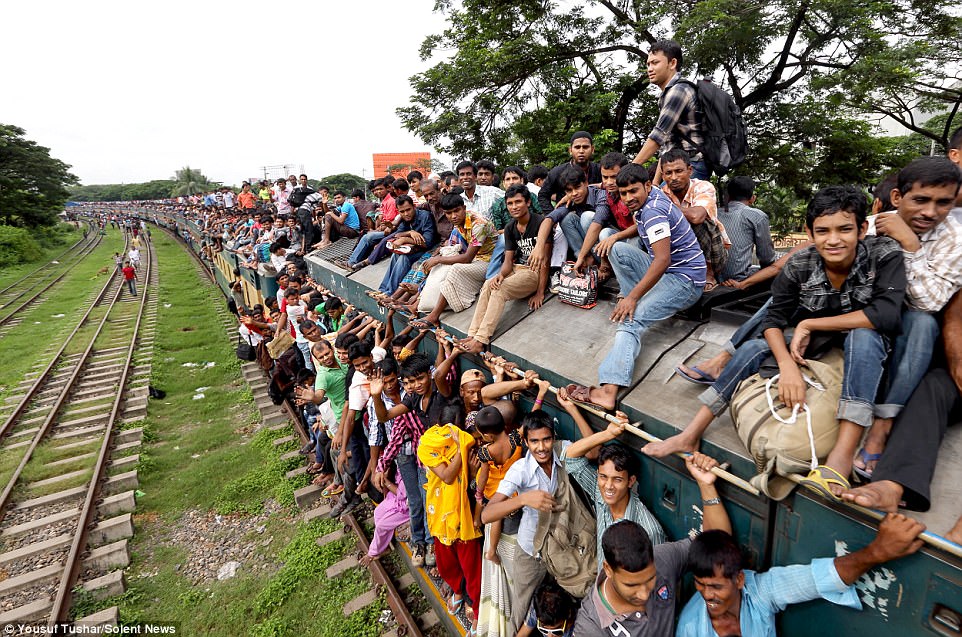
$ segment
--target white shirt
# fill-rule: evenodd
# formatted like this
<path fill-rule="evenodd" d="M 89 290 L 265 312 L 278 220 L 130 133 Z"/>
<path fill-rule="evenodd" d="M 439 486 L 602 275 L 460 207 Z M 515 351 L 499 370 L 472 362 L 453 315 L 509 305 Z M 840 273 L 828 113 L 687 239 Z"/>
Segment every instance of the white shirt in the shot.
<path fill-rule="evenodd" d="M 241 324 L 238 331 L 244 341 L 254 346 L 262 342 L 265 338 L 256 332 L 250 330 L 245 324 Z"/>
<path fill-rule="evenodd" d="M 516 493 L 522 493 L 535 490 L 545 491 L 553 495 L 557 486 L 558 469 L 564 467 L 563 460 L 555 453 L 552 460 L 554 466 L 550 479 L 530 452 L 510 467 L 499 485 L 497 492 L 510 498 Z M 534 537 L 538 526 L 539 514 L 537 509 L 525 506 L 517 535 L 518 545 L 528 554 L 534 557 Z M 571 441 L 559 441 L 562 453 L 571 445 Z"/>
<path fill-rule="evenodd" d="M 295 341 L 299 343 L 308 343 L 307 339 L 302 334 L 300 329 L 299 320 L 305 316 L 306 312 L 306 305 L 302 300 L 295 304 L 288 302 L 286 306 L 286 312 L 288 317 L 288 321 L 295 331 Z"/>

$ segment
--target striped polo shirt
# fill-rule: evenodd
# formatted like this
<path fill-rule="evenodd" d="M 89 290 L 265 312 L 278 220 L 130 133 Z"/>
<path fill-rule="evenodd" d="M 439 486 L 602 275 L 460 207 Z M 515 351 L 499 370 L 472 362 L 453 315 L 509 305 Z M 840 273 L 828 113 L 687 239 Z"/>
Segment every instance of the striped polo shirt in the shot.
<path fill-rule="evenodd" d="M 666 272 L 686 277 L 697 287 L 703 287 L 706 282 L 706 260 L 689 223 L 681 211 L 664 192 L 657 188 L 652 188 L 643 207 L 634 214 L 638 227 L 639 235 L 648 253 L 653 256 L 651 245 L 665 238 L 669 238 L 671 251 L 670 256 L 670 264 Z"/>

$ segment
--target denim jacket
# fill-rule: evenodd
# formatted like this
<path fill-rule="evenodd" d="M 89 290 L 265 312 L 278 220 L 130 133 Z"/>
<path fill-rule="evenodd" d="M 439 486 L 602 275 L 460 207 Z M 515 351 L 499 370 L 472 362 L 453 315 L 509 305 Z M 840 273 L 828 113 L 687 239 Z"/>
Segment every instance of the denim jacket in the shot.
<path fill-rule="evenodd" d="M 821 257 L 813 246 L 799 252 L 792 256 L 772 284 L 772 304 L 761 328 L 765 330 L 772 328 L 787 329 L 806 319 L 835 316 L 863 310 L 877 331 L 889 335 L 898 335 L 906 284 L 905 268 L 899 244 L 888 237 L 867 237 L 858 244 L 856 257 L 848 276 L 839 289 L 833 288 L 826 274 Z"/>

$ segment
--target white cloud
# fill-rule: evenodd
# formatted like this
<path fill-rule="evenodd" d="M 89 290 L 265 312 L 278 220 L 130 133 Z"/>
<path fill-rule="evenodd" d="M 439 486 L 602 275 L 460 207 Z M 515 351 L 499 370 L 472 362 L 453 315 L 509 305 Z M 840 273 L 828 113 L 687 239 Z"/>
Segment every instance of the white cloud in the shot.
<path fill-rule="evenodd" d="M 432 150 L 402 128 L 394 109 L 407 104 L 411 94 L 407 78 L 428 68 L 417 53 L 424 36 L 442 30 L 444 17 L 433 12 L 433 0 L 410 0 L 402 3 L 368 0 L 345 2 L 295 0 L 283 3 L 212 0 L 172 0 L 152 3 L 91 0 L 87 2 L 8 2 L 4 9 L 5 34 L 0 40 L 0 54 L 11 69 L 0 105 L 0 122 L 26 128 L 27 137 L 51 149 L 52 155 L 68 163 L 84 184 L 130 182 L 168 178 L 183 165 L 200 168 L 209 178 L 231 184 L 259 174 L 263 165 L 301 164 L 312 178 L 345 171 L 372 177 L 371 153 Z"/>

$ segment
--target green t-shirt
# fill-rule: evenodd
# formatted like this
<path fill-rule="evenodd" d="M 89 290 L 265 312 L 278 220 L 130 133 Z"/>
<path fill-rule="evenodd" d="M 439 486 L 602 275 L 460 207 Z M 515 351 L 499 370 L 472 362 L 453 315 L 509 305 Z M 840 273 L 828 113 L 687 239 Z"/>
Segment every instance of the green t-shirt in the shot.
<path fill-rule="evenodd" d="M 345 401 L 346 389 L 345 384 L 345 380 L 348 367 L 342 364 L 338 361 L 335 361 L 337 366 L 333 368 L 319 366 L 317 372 L 315 383 L 315 390 L 324 390 L 326 395 L 331 402 L 331 406 L 338 421 L 340 421 Z"/>

